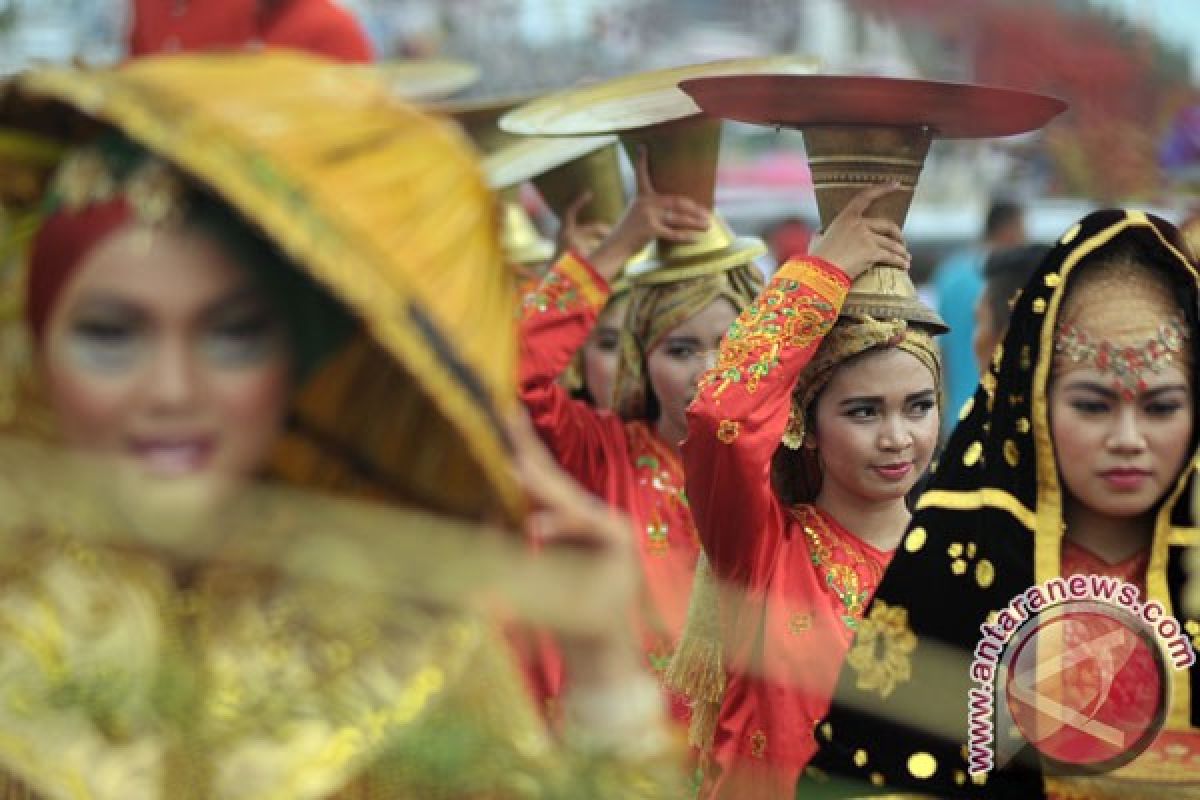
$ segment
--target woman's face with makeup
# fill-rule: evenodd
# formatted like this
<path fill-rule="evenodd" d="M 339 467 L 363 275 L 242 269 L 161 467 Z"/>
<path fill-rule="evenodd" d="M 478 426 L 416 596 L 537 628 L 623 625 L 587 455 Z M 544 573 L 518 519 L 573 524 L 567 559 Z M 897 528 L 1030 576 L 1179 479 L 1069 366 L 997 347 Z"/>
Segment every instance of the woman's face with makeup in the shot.
<path fill-rule="evenodd" d="M 1050 424 L 1061 481 L 1070 498 L 1096 513 L 1117 518 L 1137 517 L 1151 511 L 1174 485 L 1189 455 L 1193 426 L 1193 403 L 1190 379 L 1174 364 L 1157 373 L 1146 370 L 1144 386 L 1132 392 L 1123 392 L 1114 384 L 1114 374 L 1089 364 L 1056 363 L 1049 395 Z"/>
<path fill-rule="evenodd" d="M 822 492 L 833 492 L 864 505 L 903 498 L 912 488 L 928 466 L 937 443 L 939 420 L 936 379 L 927 367 L 915 356 L 896 347 L 864 353 L 840 365 L 815 401 L 813 429 L 805 444 L 816 449 L 823 477 Z"/>
<path fill-rule="evenodd" d="M 55 302 L 40 346 L 39 360 L 52 406 L 66 443 L 86 451 L 127 460 L 139 473 L 154 479 L 196 478 L 227 486 L 251 477 L 262 468 L 284 422 L 290 390 L 291 361 L 284 322 L 243 269 L 212 238 L 196 231 L 151 229 L 127 225 L 106 238 L 88 253 Z"/>
<path fill-rule="evenodd" d="M 606 410 L 611 408 L 618 361 L 619 334 L 623 326 L 628 305 L 628 294 L 609 302 L 599 316 L 596 324 L 583 348 L 584 381 L 597 409 Z"/>

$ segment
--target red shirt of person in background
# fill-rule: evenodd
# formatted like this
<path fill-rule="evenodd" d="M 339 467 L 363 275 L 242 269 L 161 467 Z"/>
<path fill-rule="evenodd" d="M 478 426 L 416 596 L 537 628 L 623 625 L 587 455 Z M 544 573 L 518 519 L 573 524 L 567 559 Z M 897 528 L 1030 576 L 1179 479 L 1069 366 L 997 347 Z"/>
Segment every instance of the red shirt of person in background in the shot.
<path fill-rule="evenodd" d="M 331 0 L 132 0 L 134 12 L 129 51 L 132 58 L 161 52 L 233 50 L 255 45 L 285 47 L 308 51 L 346 62 L 364 63 L 372 60 L 371 46 L 363 30 L 352 14 Z"/>

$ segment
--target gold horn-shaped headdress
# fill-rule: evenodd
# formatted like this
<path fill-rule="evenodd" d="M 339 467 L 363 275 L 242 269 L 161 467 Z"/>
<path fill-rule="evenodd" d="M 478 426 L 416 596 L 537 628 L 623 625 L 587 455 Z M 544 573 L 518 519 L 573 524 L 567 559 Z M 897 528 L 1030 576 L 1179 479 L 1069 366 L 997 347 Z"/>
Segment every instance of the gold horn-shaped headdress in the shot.
<path fill-rule="evenodd" d="M 542 235 L 520 201 L 520 181 L 496 188 L 500 209 L 501 244 L 506 262 L 517 267 L 539 267 L 553 256 L 555 244 Z M 491 156 L 522 141 L 519 137 L 501 130 L 496 123 L 501 116 L 528 100 L 528 96 L 477 99 L 437 105 L 434 110 L 452 117 L 486 157 Z"/>
<path fill-rule="evenodd" d="M 793 55 L 767 58 L 735 59 L 636 74 L 578 89 L 569 90 L 544 97 L 501 117 L 500 126 L 510 132 L 543 136 L 572 136 L 617 133 L 632 159 L 636 159 L 639 148 L 646 148 L 651 179 L 658 192 L 688 196 L 710 210 L 714 208 L 717 160 L 721 129 L 721 120 L 705 116 L 690 98 L 678 89 L 678 82 L 690 77 L 761 72 L 805 74 L 816 68 L 813 60 Z M 638 271 L 637 282 L 674 281 L 694 275 L 714 273 L 743 264 L 766 251 L 760 239 L 736 238 L 725 222 L 714 214 L 712 226 L 697 242 L 686 244 L 658 241 L 657 259 Z"/>
<path fill-rule="evenodd" d="M 560 220 L 573 202 L 585 192 L 591 192 L 593 198 L 580 212 L 578 221 L 615 224 L 622 214 L 626 201 L 626 195 L 620 169 L 615 135 L 562 138 L 526 137 L 491 154 L 483 162 L 484 171 L 493 190 L 504 191 L 531 180 L 546 204 Z"/>
<path fill-rule="evenodd" d="M 592 191 L 592 200 L 579 214 L 579 222 L 603 221 L 611 225 L 621 216 L 625 201 L 616 149 L 616 137 L 611 136 L 563 138 L 525 137 L 503 147 L 483 159 L 483 169 L 491 187 L 506 198 L 503 238 L 512 263 L 529 264 L 545 262 L 553 253 L 553 245 L 538 233 L 522 207 L 510 200 L 522 184 L 532 180 L 548 206 L 561 221 L 567 208 L 585 191 Z"/>
<path fill-rule="evenodd" d="M 554 215 L 562 219 L 566 210 L 585 192 L 592 192 L 592 201 L 582 208 L 577 220 L 583 223 L 596 222 L 616 224 L 625 209 L 625 183 L 622 177 L 616 137 L 606 133 L 605 136 L 571 137 L 525 137 L 495 152 L 484 160 L 484 172 L 493 189 L 499 191 L 531 180 Z"/>
<path fill-rule="evenodd" d="M 465 90 L 477 82 L 481 74 L 479 66 L 468 62 L 446 59 L 408 59 L 383 61 L 368 65 L 349 65 L 345 69 L 357 71 L 374 71 L 393 96 L 411 102 L 426 102 L 442 100 Z"/>
<path fill-rule="evenodd" d="M 827 226 L 855 194 L 873 184 L 897 182 L 905 189 L 879 199 L 869 212 L 902 226 L 932 138 L 978 138 L 1010 135 L 1039 128 L 1067 107 L 1057 98 L 1026 92 L 972 85 L 871 77 L 808 75 L 765 75 L 760 73 L 734 76 L 704 77 L 685 80 L 680 85 L 707 114 L 751 123 L 797 128 L 803 132 L 822 224 Z M 856 280 L 842 310 L 846 314 L 911 320 L 943 331 L 947 328 L 939 316 L 920 301 L 908 274 L 901 270 L 881 266 L 869 270 Z"/>

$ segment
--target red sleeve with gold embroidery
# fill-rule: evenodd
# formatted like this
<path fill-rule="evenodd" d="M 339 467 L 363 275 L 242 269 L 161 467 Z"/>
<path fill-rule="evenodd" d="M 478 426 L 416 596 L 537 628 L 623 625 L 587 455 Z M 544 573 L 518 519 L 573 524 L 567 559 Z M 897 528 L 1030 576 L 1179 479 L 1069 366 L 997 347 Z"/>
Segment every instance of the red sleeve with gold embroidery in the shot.
<path fill-rule="evenodd" d="M 687 491 L 703 545 L 716 574 L 749 586 L 770 567 L 785 511 L 773 492 L 770 476 L 772 458 L 787 427 L 794 384 L 836 319 L 851 283 L 839 268 L 821 259 L 807 257 L 790 261 L 778 271 L 762 294 L 739 316 L 722 341 L 718 364 L 702 377 L 697 395 L 688 411 L 688 436 L 683 445 Z"/>
<path fill-rule="evenodd" d="M 569 252 L 559 260 L 536 288 L 525 297 L 521 314 L 519 337 L 519 391 L 533 423 L 562 466 L 591 489 L 597 460 L 603 473 L 603 459 L 598 456 L 602 424 L 599 413 L 590 406 L 572 398 L 558 380 L 577 351 L 583 346 L 610 294 L 609 284 L 581 257 Z"/>

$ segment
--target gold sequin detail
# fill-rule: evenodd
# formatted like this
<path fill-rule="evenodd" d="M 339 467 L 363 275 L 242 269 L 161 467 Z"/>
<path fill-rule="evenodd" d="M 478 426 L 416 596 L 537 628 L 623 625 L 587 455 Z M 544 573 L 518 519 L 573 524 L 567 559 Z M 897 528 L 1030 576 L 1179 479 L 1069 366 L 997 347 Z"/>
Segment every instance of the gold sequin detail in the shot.
<path fill-rule="evenodd" d="M 1031 429 L 1031 425 L 1027 417 L 1021 417 L 1016 420 L 1015 427 L 1018 433 L 1023 434 L 1028 434 Z"/>
<path fill-rule="evenodd" d="M 1019 465 L 1020 459 L 1020 453 L 1016 444 L 1013 440 L 1009 439 L 1004 442 L 1003 450 L 1005 459 L 1009 466 L 1015 468 Z"/>
<path fill-rule="evenodd" d="M 1049 288 L 1055 288 L 1061 284 L 1061 277 L 1058 273 L 1052 272 L 1044 276 L 1044 285 Z"/>
<path fill-rule="evenodd" d="M 764 757 L 768 742 L 766 734 L 761 730 L 757 730 L 750 736 L 751 752 L 752 757 L 760 759 Z"/>
<path fill-rule="evenodd" d="M 968 467 L 973 467 L 979 462 L 983 452 L 983 447 L 981 443 L 977 441 L 969 445 L 963 455 L 963 464 Z"/>
<path fill-rule="evenodd" d="M 977 583 L 980 587 L 985 589 L 990 587 L 993 583 L 995 578 L 995 569 L 992 563 L 987 559 L 982 559 L 976 563 L 975 574 L 975 578 Z"/>
<path fill-rule="evenodd" d="M 951 570 L 955 575 L 960 576 L 966 572 L 967 564 L 962 558 L 951 561 Z"/>
<path fill-rule="evenodd" d="M 868 756 L 865 750 L 861 749 L 858 749 L 853 756 L 854 763 L 857 767 L 862 768 L 866 766 L 868 762 Z"/>
<path fill-rule="evenodd" d="M 925 529 L 920 527 L 916 527 L 906 535 L 904 545 L 907 552 L 914 553 L 920 550 L 925 544 L 927 540 L 927 533 Z"/>
<path fill-rule="evenodd" d="M 1195 649 L 1200 650 L 1200 623 L 1195 620 L 1188 620 L 1184 627 L 1186 632 L 1190 635 L 1193 646 Z"/>
<path fill-rule="evenodd" d="M 740 432 L 740 426 L 738 421 L 729 419 L 720 421 L 717 432 L 717 437 L 723 444 L 733 444 L 736 440 Z"/>
<path fill-rule="evenodd" d="M 1032 365 L 1032 359 L 1030 345 L 1023 345 L 1020 352 L 1019 365 L 1022 370 L 1029 370 Z"/>
<path fill-rule="evenodd" d="M 1081 229 L 1081 225 L 1077 223 L 1069 229 L 1062 237 L 1059 241 L 1059 244 L 1064 245 L 1068 245 L 1079 233 Z"/>
<path fill-rule="evenodd" d="M 960 421 L 965 420 L 972 410 L 974 406 L 974 395 L 968 398 L 960 410 L 958 417 Z"/>
<path fill-rule="evenodd" d="M 961 785 L 965 784 L 966 780 L 966 773 L 960 770 L 956 770 L 954 773 L 954 780 L 957 785 Z"/>
<path fill-rule="evenodd" d="M 874 772 L 870 774 L 869 779 L 874 786 L 881 787 L 885 785 L 884 777 L 879 772 Z"/>
<path fill-rule="evenodd" d="M 1032 309 L 1035 314 L 1042 314 L 1045 312 L 1047 305 L 1044 298 L 1039 297 L 1034 299 L 1032 306 Z"/>
<path fill-rule="evenodd" d="M 994 370 L 998 370 L 1002 362 L 1004 353 L 1004 349 L 1002 343 L 995 346 L 991 359 L 991 364 Z"/>
<path fill-rule="evenodd" d="M 828 741 L 832 741 L 832 730 L 831 723 L 826 722 L 820 726 L 820 732 L 823 738 Z"/>
<path fill-rule="evenodd" d="M 908 760 L 907 767 L 910 774 L 917 778 L 922 780 L 931 778 L 937 772 L 937 761 L 932 755 L 926 752 L 916 752 Z"/>

